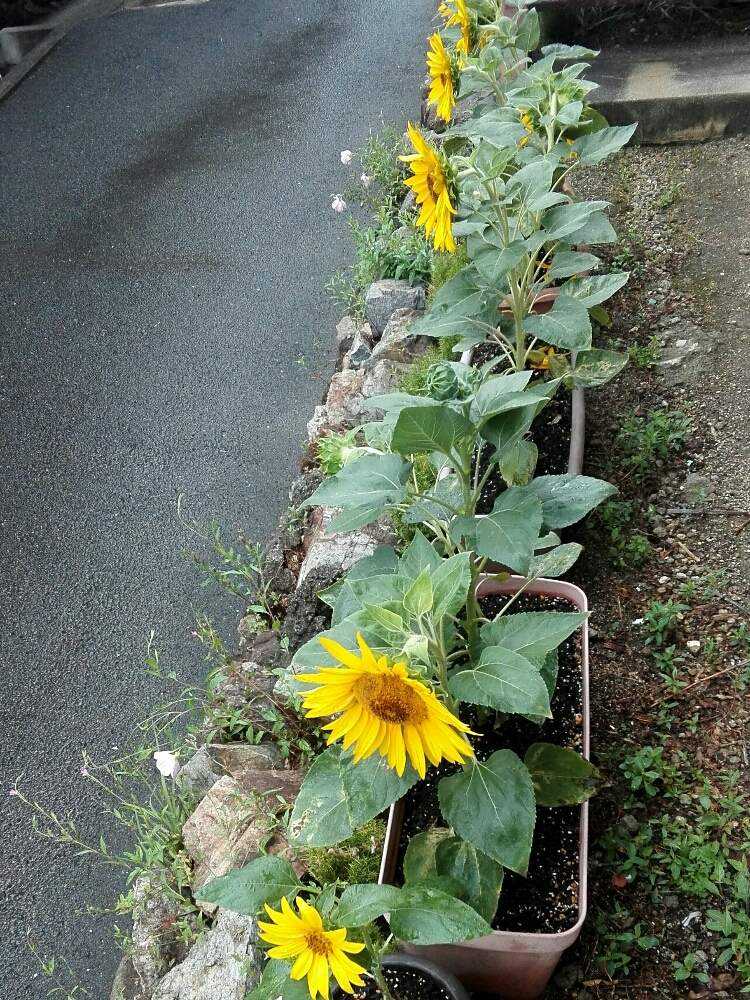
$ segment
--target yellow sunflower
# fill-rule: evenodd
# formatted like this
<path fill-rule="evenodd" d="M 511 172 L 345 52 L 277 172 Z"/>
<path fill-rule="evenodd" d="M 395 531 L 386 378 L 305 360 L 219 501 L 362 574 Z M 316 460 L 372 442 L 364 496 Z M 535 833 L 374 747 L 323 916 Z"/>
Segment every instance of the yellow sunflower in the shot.
<path fill-rule="evenodd" d="M 281 911 L 275 911 L 266 904 L 265 909 L 272 922 L 257 921 L 261 940 L 274 946 L 267 951 L 269 958 L 286 960 L 295 959 L 290 975 L 293 980 L 299 980 L 306 976 L 310 997 L 314 1000 L 318 994 L 328 1000 L 330 972 L 334 975 L 341 989 L 349 994 L 354 992 L 353 986 L 364 986 L 362 975 L 366 970 L 348 958 L 348 954 L 357 954 L 365 948 L 364 944 L 347 940 L 346 928 L 325 930 L 320 913 L 299 896 L 295 901 L 298 913 L 294 911 L 286 898 L 281 898 Z"/>
<path fill-rule="evenodd" d="M 429 49 L 426 60 L 431 81 L 431 85 L 428 95 L 428 102 L 435 105 L 438 116 L 446 122 L 450 121 L 455 102 L 455 98 L 453 78 L 453 68 L 450 56 L 439 32 L 435 32 L 429 39 Z"/>
<path fill-rule="evenodd" d="M 519 140 L 518 145 L 522 148 L 528 144 L 530 138 L 533 134 L 534 128 L 533 119 L 529 111 L 521 109 L 519 111 L 520 122 L 523 126 L 527 134 Z"/>
<path fill-rule="evenodd" d="M 407 754 L 412 765 L 422 779 L 426 775 L 426 760 L 437 766 L 443 758 L 456 764 L 473 755 L 472 747 L 463 735 L 471 730 L 448 710 L 425 684 L 409 676 L 404 662 L 389 663 L 385 655 L 376 659 L 362 636 L 357 633 L 360 657 L 332 640 L 321 637 L 321 646 L 343 666 L 324 667 L 312 674 L 297 675 L 299 680 L 318 686 L 302 696 L 307 717 L 339 716 L 323 728 L 329 730 L 328 745 L 341 740 L 345 749 L 354 746 L 354 763 L 379 753 L 400 776 L 404 773 Z"/>
<path fill-rule="evenodd" d="M 451 202 L 449 185 L 444 166 L 436 151 L 429 146 L 416 128 L 410 122 L 407 127 L 409 137 L 415 152 L 400 158 L 411 166 L 412 176 L 406 180 L 405 184 L 414 190 L 417 204 L 420 208 L 420 214 L 416 224 L 424 227 L 428 236 L 432 235 L 435 249 L 456 253 L 456 244 L 452 230 L 452 217 L 456 212 Z"/>
<path fill-rule="evenodd" d="M 456 44 L 456 51 L 468 57 L 471 47 L 471 37 L 472 27 L 466 0 L 452 0 L 452 3 L 440 3 L 439 14 L 443 17 L 446 27 L 459 26 L 461 33 L 460 37 Z"/>

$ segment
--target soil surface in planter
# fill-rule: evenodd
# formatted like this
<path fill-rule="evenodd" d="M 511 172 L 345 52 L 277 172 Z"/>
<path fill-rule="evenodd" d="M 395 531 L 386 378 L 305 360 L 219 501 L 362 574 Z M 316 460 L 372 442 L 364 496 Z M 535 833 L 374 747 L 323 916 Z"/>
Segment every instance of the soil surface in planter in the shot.
<path fill-rule="evenodd" d="M 384 976 L 395 1000 L 451 1000 L 451 994 L 430 976 L 421 970 L 404 968 L 383 968 Z M 383 996 L 382 992 L 373 981 L 368 980 L 366 987 L 362 989 L 356 989 L 353 995 L 354 1000 L 377 1000 Z M 344 995 L 338 990 L 335 995 L 336 1000 L 343 1000 Z"/>
<path fill-rule="evenodd" d="M 529 871 L 525 878 L 506 870 L 498 910 L 492 925 L 496 930 L 533 933 L 557 933 L 569 929 L 578 920 L 580 806 L 551 808 L 538 807 Z M 559 667 L 556 689 L 551 705 L 553 718 L 539 725 L 514 715 L 493 729 L 491 721 L 471 712 L 471 706 L 465 707 L 462 714 L 468 724 L 483 735 L 472 739 L 477 758 L 483 761 L 498 749 L 511 749 L 522 759 L 534 742 L 548 742 L 583 751 L 581 645 L 578 631 L 559 647 Z M 447 764 L 429 771 L 426 780 L 415 785 L 406 796 L 396 874 L 397 881 L 402 880 L 402 862 L 409 838 L 435 825 L 445 825 L 439 809 L 437 786 L 441 778 L 458 770 L 457 765 Z M 572 605 L 568 600 L 537 595 L 522 595 L 514 604 L 515 611 L 571 611 Z M 483 614 L 492 619 L 501 609 L 508 597 L 494 595 L 480 600 Z"/>

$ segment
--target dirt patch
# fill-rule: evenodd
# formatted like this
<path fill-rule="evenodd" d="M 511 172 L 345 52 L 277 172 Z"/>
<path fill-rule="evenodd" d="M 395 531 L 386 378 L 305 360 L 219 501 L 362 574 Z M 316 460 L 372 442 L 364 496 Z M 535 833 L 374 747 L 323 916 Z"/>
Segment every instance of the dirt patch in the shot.
<path fill-rule="evenodd" d="M 592 754 L 604 774 L 605 788 L 591 803 L 591 911 L 580 944 L 567 955 L 547 996 L 556 1000 L 695 998 L 737 996 L 750 984 L 750 924 L 745 871 L 750 841 L 748 761 L 748 689 L 750 685 L 750 374 L 750 319 L 744 302 L 750 290 L 750 211 L 746 192 L 750 175 L 750 140 L 731 139 L 696 147 L 632 149 L 586 178 L 585 197 L 608 197 L 622 242 L 610 252 L 607 265 L 632 271 L 631 282 L 612 304 L 613 326 L 598 339 L 631 350 L 633 359 L 622 378 L 588 397 L 587 473 L 611 478 L 621 489 L 616 502 L 590 520 L 586 532 L 587 551 L 575 574 L 588 590 L 592 608 Z"/>
<path fill-rule="evenodd" d="M 702 40 L 709 38 L 750 37 L 750 2 L 746 0 L 650 0 L 642 3 L 626 2 L 617 4 L 607 3 L 589 3 L 578 5 L 564 16 L 562 32 L 567 42 L 589 45 L 595 48 L 610 48 L 626 45 L 660 45 Z"/>

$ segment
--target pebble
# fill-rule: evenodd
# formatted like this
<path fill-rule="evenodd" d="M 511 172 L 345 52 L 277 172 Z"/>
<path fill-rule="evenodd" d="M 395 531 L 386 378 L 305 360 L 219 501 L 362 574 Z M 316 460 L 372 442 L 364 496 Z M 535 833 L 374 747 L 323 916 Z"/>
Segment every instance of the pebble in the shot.
<path fill-rule="evenodd" d="M 695 655 L 700 651 L 701 647 L 701 642 L 698 640 L 689 640 L 686 644 L 686 648 L 690 653 Z"/>

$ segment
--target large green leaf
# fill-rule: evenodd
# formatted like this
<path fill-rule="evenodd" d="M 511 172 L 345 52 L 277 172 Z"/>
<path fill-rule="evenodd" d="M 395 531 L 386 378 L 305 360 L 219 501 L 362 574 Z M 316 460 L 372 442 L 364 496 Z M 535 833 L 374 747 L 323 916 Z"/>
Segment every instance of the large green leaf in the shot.
<path fill-rule="evenodd" d="M 610 381 L 620 373 L 627 363 L 629 357 L 623 353 L 601 349 L 594 349 L 578 353 L 575 366 L 568 375 L 573 386 L 584 389 L 600 386 Z"/>
<path fill-rule="evenodd" d="M 453 454 L 460 443 L 475 432 L 471 423 L 460 413 L 445 403 L 404 408 L 400 413 L 391 438 L 391 448 L 404 455 L 410 455 L 415 453 L 436 451 L 449 456 Z"/>
<path fill-rule="evenodd" d="M 488 328 L 494 326 L 496 303 L 488 303 L 486 293 L 482 291 L 476 291 L 454 305 L 441 310 L 432 310 L 425 316 L 411 324 L 409 331 L 411 335 L 424 335 L 437 338 L 459 336 L 469 336 L 473 334 L 484 334 Z"/>
<path fill-rule="evenodd" d="M 588 309 L 607 300 L 626 284 L 630 276 L 628 272 L 614 272 L 606 275 L 591 275 L 572 279 L 563 285 L 563 293 L 577 300 Z"/>
<path fill-rule="evenodd" d="M 457 305 L 476 293 L 479 289 L 476 272 L 471 264 L 461 270 L 438 289 L 431 301 L 431 310 L 437 311 Z"/>
<path fill-rule="evenodd" d="M 289 825 L 290 835 L 296 845 L 308 847 L 330 846 L 350 837 L 354 831 L 375 817 L 408 791 L 419 778 L 408 764 L 403 776 L 399 777 L 379 755 L 375 754 L 357 764 L 353 763 L 351 755 L 334 745 L 318 756 L 306 776 L 294 806 Z"/>
<path fill-rule="evenodd" d="M 408 589 L 403 599 L 404 608 L 416 618 L 432 610 L 434 600 L 433 587 L 429 569 L 425 568 Z"/>
<path fill-rule="evenodd" d="M 553 207 L 545 213 L 542 223 L 544 230 L 545 240 L 549 242 L 562 239 L 576 233 L 593 214 L 600 212 L 607 207 L 608 203 L 604 201 L 589 201 L 585 202 L 570 203 Z"/>
<path fill-rule="evenodd" d="M 549 344 L 572 351 L 591 348 L 592 327 L 587 307 L 580 301 L 568 295 L 561 293 L 556 299 L 550 311 L 542 314 L 528 316 L 524 323 L 525 332 Z"/>
<path fill-rule="evenodd" d="M 403 515 L 404 522 L 408 524 L 421 524 L 431 519 L 441 522 L 449 522 L 455 510 L 460 510 L 465 502 L 464 490 L 459 477 L 455 474 L 450 474 L 438 480 L 432 488 L 417 496 L 413 503 Z"/>
<path fill-rule="evenodd" d="M 421 882 L 437 874 L 436 861 L 436 854 L 438 846 L 443 840 L 452 838 L 452 834 L 449 829 L 441 827 L 432 827 L 427 830 L 413 836 L 409 840 L 404 857 L 403 865 L 404 881 L 408 883 Z"/>
<path fill-rule="evenodd" d="M 493 417 L 505 412 L 529 405 L 536 405 L 539 400 L 537 394 L 524 392 L 531 377 L 531 372 L 525 371 L 506 375 L 491 376 L 480 385 L 471 403 L 470 414 L 471 420 L 480 426 Z"/>
<path fill-rule="evenodd" d="M 533 578 L 558 578 L 568 571 L 578 559 L 583 547 L 577 543 L 567 543 L 558 546 L 532 559 L 528 575 Z"/>
<path fill-rule="evenodd" d="M 197 897 L 200 901 L 215 903 L 224 908 L 247 916 L 256 916 L 265 903 L 278 904 L 282 897 L 288 896 L 300 888 L 300 880 L 290 863 L 283 858 L 276 855 L 261 855 L 242 868 L 213 880 L 198 890 Z"/>
<path fill-rule="evenodd" d="M 498 646 L 483 648 L 479 664 L 454 674 L 449 684 L 451 694 L 462 701 L 485 706 L 507 713 L 540 715 L 551 717 L 548 690 L 538 666 L 522 655 L 506 648 Z"/>
<path fill-rule="evenodd" d="M 473 262 L 483 278 L 492 286 L 498 286 L 502 280 L 521 260 L 526 252 L 524 241 L 515 241 L 505 248 L 499 248 L 485 241 L 476 252 L 469 251 L 472 256 Z M 477 240 L 473 245 L 477 246 Z"/>
<path fill-rule="evenodd" d="M 339 927 L 356 928 L 365 926 L 386 913 L 399 901 L 401 890 L 393 885 L 363 884 L 351 884 L 344 889 L 333 917 L 334 923 Z"/>
<path fill-rule="evenodd" d="M 437 786 L 442 815 L 458 834 L 490 857 L 519 874 L 525 874 L 528 868 L 535 821 L 535 802 L 532 782 L 528 771 L 519 758 L 510 750 L 498 750 L 485 762 L 473 761 L 459 773 L 443 778 Z"/>
<path fill-rule="evenodd" d="M 536 478 L 527 486 L 539 499 L 542 505 L 543 522 L 547 529 L 556 530 L 567 527 L 579 521 L 593 509 L 618 491 L 616 487 L 605 481 L 581 475 L 564 474 L 541 476 Z"/>
<path fill-rule="evenodd" d="M 628 143 L 637 128 L 637 124 L 623 126 L 609 126 L 575 140 L 572 149 L 579 155 L 581 164 L 595 164 L 616 152 Z"/>
<path fill-rule="evenodd" d="M 377 520 L 383 512 L 385 504 L 381 501 L 375 502 L 359 506 L 354 506 L 340 511 L 333 516 L 328 524 L 326 531 L 327 535 L 345 534 L 356 530 Z"/>
<path fill-rule="evenodd" d="M 344 467 L 332 477 L 324 481 L 306 502 L 304 506 L 322 506 L 352 508 L 375 505 L 383 506 L 400 502 L 405 496 L 405 486 L 412 466 L 397 454 L 378 455 L 367 455 Z"/>
<path fill-rule="evenodd" d="M 503 880 L 503 867 L 471 844 L 458 837 L 450 837 L 437 843 L 435 862 L 438 875 L 452 878 L 461 888 L 461 898 L 475 909 L 488 922 L 492 921 L 497 910 L 498 900 Z"/>
<path fill-rule="evenodd" d="M 433 603 L 432 617 L 437 620 L 447 614 L 455 615 L 465 604 L 471 579 L 471 554 L 467 552 L 462 552 L 443 560 L 432 573 Z"/>
<path fill-rule="evenodd" d="M 483 627 L 481 633 L 483 646 L 499 646 L 515 651 L 536 663 L 541 664 L 549 653 L 555 649 L 587 619 L 587 613 L 579 612 L 523 612 L 499 616 Z"/>
<path fill-rule="evenodd" d="M 596 791 L 599 775 L 597 770 L 593 765 L 574 750 L 547 743 L 534 743 L 525 754 L 525 762 L 533 782 L 537 804 L 552 807 L 564 805 L 580 804 L 592 796 Z"/>
<path fill-rule="evenodd" d="M 510 115 L 503 108 L 489 111 L 477 118 L 473 118 L 450 130 L 450 135 L 463 136 L 476 144 L 484 140 L 499 149 L 516 146 L 519 140 L 526 136 L 526 131 L 517 119 L 509 121 Z"/>
<path fill-rule="evenodd" d="M 592 254 L 567 250 L 560 250 L 553 257 L 550 268 L 547 273 L 547 278 L 552 279 L 568 278 L 589 270 L 593 270 L 601 263 L 600 259 Z"/>
<path fill-rule="evenodd" d="M 566 236 L 566 242 L 573 245 L 594 245 L 609 244 L 617 242 L 617 235 L 604 212 L 599 211 L 590 215 L 580 228 Z"/>
<path fill-rule="evenodd" d="M 294 655 L 291 665 L 291 670 L 294 674 L 331 665 L 331 657 L 319 642 L 321 636 L 332 639 L 345 647 L 352 650 L 357 648 L 356 635 L 360 631 L 370 647 L 375 653 L 386 653 L 392 650 L 391 640 L 382 630 L 374 625 L 372 618 L 362 611 L 358 611 L 301 646 Z"/>
<path fill-rule="evenodd" d="M 407 885 L 400 890 L 398 899 L 389 907 L 388 918 L 391 930 L 397 939 L 420 945 L 446 944 L 485 936 L 491 932 L 491 927 L 472 907 L 445 893 L 434 888 Z"/>
<path fill-rule="evenodd" d="M 537 498 L 528 487 L 510 487 L 497 497 L 492 513 L 478 519 L 476 534 L 477 551 L 480 555 L 488 557 L 521 574 L 526 574 L 534 553 L 534 549 L 542 524 L 542 508 Z"/>
<path fill-rule="evenodd" d="M 399 562 L 399 573 L 415 579 L 424 568 L 433 569 L 440 565 L 441 557 L 433 546 L 427 540 L 421 531 L 417 529 L 412 540 L 401 556 Z"/>

